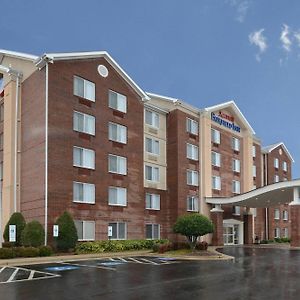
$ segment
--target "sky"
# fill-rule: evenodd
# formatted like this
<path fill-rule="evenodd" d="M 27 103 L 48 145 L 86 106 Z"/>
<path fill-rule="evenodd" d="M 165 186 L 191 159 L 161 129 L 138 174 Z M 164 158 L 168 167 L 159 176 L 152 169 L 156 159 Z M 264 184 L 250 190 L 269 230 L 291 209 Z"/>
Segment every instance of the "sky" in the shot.
<path fill-rule="evenodd" d="M 296 161 L 293 167 L 293 178 L 300 178 L 300 120 L 299 116 L 300 96 L 300 0 L 153 0 L 149 1 L 137 0 L 43 0 L 0 0 L 1 15 L 0 20 L 0 48 L 39 55 L 48 52 L 107 50 L 112 56 L 143 90 L 180 99 L 200 108 L 207 107 L 230 100 L 235 101 L 261 140 L 264 146 L 283 141 Z"/>

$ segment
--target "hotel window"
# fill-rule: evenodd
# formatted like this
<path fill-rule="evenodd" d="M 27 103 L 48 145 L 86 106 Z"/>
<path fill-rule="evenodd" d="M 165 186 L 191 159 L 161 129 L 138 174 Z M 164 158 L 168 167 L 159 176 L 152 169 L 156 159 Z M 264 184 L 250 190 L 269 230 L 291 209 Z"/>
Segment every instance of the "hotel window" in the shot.
<path fill-rule="evenodd" d="M 108 199 L 108 203 L 109 205 L 120 206 L 126 206 L 127 204 L 127 190 L 126 188 L 118 187 L 111 187 L 113 186 L 109 187 Z"/>
<path fill-rule="evenodd" d="M 122 125 L 110 122 L 109 123 L 109 140 L 114 141 L 125 144 L 127 143 L 127 127 Z"/>
<path fill-rule="evenodd" d="M 198 172 L 196 171 L 191 170 L 187 170 L 187 184 L 190 185 L 194 186 L 198 186 L 199 182 L 198 184 Z"/>
<path fill-rule="evenodd" d="M 74 222 L 77 230 L 78 238 L 79 241 L 91 241 L 95 240 L 95 222 L 93 221 L 87 221 L 75 220 Z"/>
<path fill-rule="evenodd" d="M 86 168 L 91 169 L 95 169 L 95 151 L 93 150 L 83 148 L 74 146 L 73 149 L 73 166 Z"/>
<path fill-rule="evenodd" d="M 125 113 L 127 112 L 127 97 L 123 95 L 118 93 L 111 90 L 109 92 L 109 107 L 122 112 Z"/>
<path fill-rule="evenodd" d="M 84 79 L 77 76 L 74 76 L 74 95 L 79 96 L 81 97 L 89 100 L 95 102 L 95 85 L 94 83 Z"/>
<path fill-rule="evenodd" d="M 124 222 L 113 222 L 115 223 L 110 223 L 107 225 L 112 227 L 112 235 L 111 239 L 114 240 L 125 240 L 127 235 L 127 224 Z"/>
<path fill-rule="evenodd" d="M 233 137 L 232 138 L 232 149 L 235 151 L 240 151 L 240 139 Z"/>
<path fill-rule="evenodd" d="M 73 182 L 73 202 L 86 203 L 90 204 L 94 204 L 95 202 L 95 186 L 96 185 L 92 184 L 77 182 Z"/>
<path fill-rule="evenodd" d="M 233 214 L 236 215 L 238 215 L 239 216 L 241 212 L 241 207 L 239 206 L 234 206 L 234 210 Z"/>
<path fill-rule="evenodd" d="M 274 166 L 277 170 L 279 167 L 279 160 L 280 159 L 276 158 L 274 160 Z"/>
<path fill-rule="evenodd" d="M 198 147 L 194 145 L 187 143 L 187 158 L 198 161 Z"/>
<path fill-rule="evenodd" d="M 146 110 L 145 113 L 145 120 L 146 124 L 156 128 L 159 128 L 159 114 L 149 110 Z"/>
<path fill-rule="evenodd" d="M 240 172 L 240 160 L 236 159 L 233 159 L 232 162 L 232 168 L 233 172 L 241 173 Z"/>
<path fill-rule="evenodd" d="M 287 172 L 288 168 L 287 163 L 285 160 L 282 164 L 283 171 Z"/>
<path fill-rule="evenodd" d="M 253 209 L 253 216 L 256 217 L 257 217 L 257 208 L 253 208 L 252 211 Z"/>
<path fill-rule="evenodd" d="M 288 228 L 283 228 L 282 230 L 283 236 L 284 238 L 288 238 Z"/>
<path fill-rule="evenodd" d="M 146 193 L 146 209 L 159 210 L 160 210 L 160 195 L 158 194 L 154 194 Z"/>
<path fill-rule="evenodd" d="M 274 183 L 280 182 L 279 181 L 279 175 L 274 175 Z"/>
<path fill-rule="evenodd" d="M 92 135 L 95 135 L 95 117 L 90 115 L 75 111 L 74 110 L 73 117 L 73 130 L 76 131 L 81 132 Z"/>
<path fill-rule="evenodd" d="M 257 173 L 256 171 L 256 167 L 254 164 L 252 167 L 252 176 L 255 177 L 256 177 Z"/>
<path fill-rule="evenodd" d="M 199 210 L 198 205 L 198 198 L 193 196 L 188 196 L 187 199 L 187 211 L 196 212 L 200 211 Z"/>
<path fill-rule="evenodd" d="M 146 137 L 145 140 L 145 148 L 146 152 L 157 155 L 159 155 L 160 151 L 159 146 L 159 140 L 157 140 L 150 138 Z"/>
<path fill-rule="evenodd" d="M 232 192 L 235 194 L 240 194 L 240 181 L 233 180 L 232 183 Z"/>
<path fill-rule="evenodd" d="M 198 122 L 189 118 L 187 118 L 186 121 L 186 126 L 187 132 L 194 134 L 194 135 L 198 135 Z"/>
<path fill-rule="evenodd" d="M 252 147 L 252 157 L 255 158 L 256 156 L 256 147 L 254 144 Z"/>
<path fill-rule="evenodd" d="M 4 133 L 0 134 L 0 150 L 3 150 L 3 134 Z"/>
<path fill-rule="evenodd" d="M 221 180 L 220 176 L 212 176 L 212 189 L 217 190 L 221 190 Z"/>
<path fill-rule="evenodd" d="M 145 168 L 145 179 L 149 181 L 158 182 L 159 182 L 159 167 L 155 167 L 146 165 Z"/>
<path fill-rule="evenodd" d="M 128 174 L 127 173 L 127 159 L 124 157 L 111 154 L 109 154 L 108 159 L 108 170 L 110 173 L 114 173 L 124 175 Z"/>
<path fill-rule="evenodd" d="M 220 153 L 214 152 L 212 152 L 211 155 L 212 165 L 215 166 L 220 167 L 221 163 L 221 157 Z"/>
<path fill-rule="evenodd" d="M 274 238 L 280 238 L 280 228 L 275 228 L 274 231 Z"/>
<path fill-rule="evenodd" d="M 288 212 L 289 211 L 285 210 L 283 212 L 283 220 L 287 221 L 288 219 Z"/>
<path fill-rule="evenodd" d="M 158 224 L 146 224 L 146 239 L 160 239 L 160 225 Z"/>
<path fill-rule="evenodd" d="M 274 218 L 275 220 L 279 220 L 280 218 L 280 213 L 279 209 L 274 209 Z"/>
<path fill-rule="evenodd" d="M 220 131 L 219 131 L 215 129 L 211 129 L 211 139 L 214 144 L 220 144 L 221 136 Z"/>

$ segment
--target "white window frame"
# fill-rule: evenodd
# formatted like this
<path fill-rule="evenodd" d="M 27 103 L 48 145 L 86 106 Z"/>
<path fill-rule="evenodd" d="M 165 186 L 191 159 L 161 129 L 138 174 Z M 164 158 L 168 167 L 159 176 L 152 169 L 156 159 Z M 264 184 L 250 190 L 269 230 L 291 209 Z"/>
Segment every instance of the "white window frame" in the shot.
<path fill-rule="evenodd" d="M 127 175 L 127 158 L 125 157 L 112 154 L 109 154 L 108 157 L 108 172 L 110 173 L 123 175 Z M 117 159 L 117 171 L 114 171 L 110 169 L 110 158 L 113 158 L 111 157 L 116 157 Z M 125 162 L 125 168 L 124 172 L 121 171 L 121 161 Z"/>
<path fill-rule="evenodd" d="M 232 137 L 232 149 L 235 151 L 239 152 L 240 150 L 240 139 L 235 137 Z"/>
<path fill-rule="evenodd" d="M 145 180 L 158 183 L 160 179 L 160 168 L 158 166 L 146 165 L 145 164 Z M 147 168 L 151 168 L 151 179 L 148 179 L 146 176 L 147 176 L 147 172 L 146 170 Z M 154 170 L 157 170 L 157 172 L 155 175 Z M 157 174 L 157 179 L 156 177 Z"/>
<path fill-rule="evenodd" d="M 83 237 L 82 239 L 78 238 L 78 241 L 94 241 L 95 239 L 95 221 L 79 220 L 74 220 L 76 225 L 76 222 L 78 222 L 82 223 L 82 231 Z M 94 231 L 94 237 L 90 239 L 85 238 L 86 229 L 85 225 L 88 223 L 93 223 Z M 77 231 L 77 226 L 76 229 Z"/>
<path fill-rule="evenodd" d="M 91 115 L 76 111 L 74 111 L 73 114 L 73 130 L 77 132 L 81 132 L 87 134 L 95 136 L 95 117 Z M 75 115 L 77 114 L 83 116 L 83 130 L 80 130 L 78 124 L 75 123 Z M 87 126 L 88 120 L 89 118 L 93 120 L 93 130 L 91 131 L 88 130 Z"/>
<path fill-rule="evenodd" d="M 127 189 L 122 187 L 110 186 L 109 185 L 108 192 L 108 205 L 111 206 L 119 206 L 126 207 L 127 205 Z M 116 190 L 116 194 L 117 200 L 116 198 L 117 202 L 116 203 L 112 203 L 111 200 L 111 190 Z M 120 199 L 122 195 L 125 195 L 125 198 L 120 201 Z M 123 193 L 124 192 L 126 193 Z"/>
<path fill-rule="evenodd" d="M 241 163 L 239 159 L 237 159 L 233 158 L 232 161 L 232 168 L 233 172 L 240 173 L 241 169 Z"/>
<path fill-rule="evenodd" d="M 221 178 L 222 177 L 213 175 L 212 178 L 212 188 L 213 190 L 217 190 L 220 191 L 221 189 Z"/>
<path fill-rule="evenodd" d="M 190 134 L 198 135 L 199 126 L 198 122 L 190 118 L 186 118 L 186 128 L 187 132 L 192 133 Z"/>
<path fill-rule="evenodd" d="M 127 144 L 127 127 L 123 125 L 117 123 L 111 122 L 109 122 L 108 126 L 109 136 L 109 140 L 112 141 L 124 144 Z M 113 131 L 112 133 L 113 127 L 117 128 L 116 129 L 116 133 L 117 137 L 115 139 L 113 136 Z"/>
<path fill-rule="evenodd" d="M 279 175 L 274 175 L 274 183 L 278 183 L 280 180 Z"/>
<path fill-rule="evenodd" d="M 95 87 L 95 83 L 91 81 L 85 79 L 79 76 L 74 75 L 73 84 L 73 91 L 74 95 L 75 95 L 88 100 L 94 102 L 95 102 L 95 96 L 96 92 Z M 83 82 L 84 89 L 83 90 L 83 95 L 80 95 L 76 94 L 75 87 L 75 77 L 78 80 L 82 80 Z M 89 85 L 90 83 L 92 87 L 93 85 L 93 98 L 87 98 L 86 92 L 88 83 Z"/>
<path fill-rule="evenodd" d="M 199 210 L 199 198 L 195 196 L 188 196 L 187 199 L 187 211 L 192 212 L 198 212 Z M 190 206 L 190 202 L 191 204 L 191 209 Z"/>
<path fill-rule="evenodd" d="M 256 178 L 257 174 L 257 170 L 256 165 L 253 165 L 252 168 L 252 176 Z"/>
<path fill-rule="evenodd" d="M 280 220 L 280 210 L 278 209 L 274 209 L 274 220 Z"/>
<path fill-rule="evenodd" d="M 286 161 L 283 161 L 282 166 L 283 171 L 286 172 L 288 171 L 288 166 Z"/>
<path fill-rule="evenodd" d="M 211 153 L 211 162 L 213 166 L 220 167 L 221 165 L 221 154 L 217 152 L 213 151 Z"/>
<path fill-rule="evenodd" d="M 112 90 L 109 90 L 109 107 L 115 110 L 125 113 L 127 113 L 127 97 L 124 95 L 119 93 Z M 114 107 L 112 102 L 111 99 L 111 94 L 116 94 L 117 98 L 117 105 L 118 106 Z"/>
<path fill-rule="evenodd" d="M 283 210 L 282 216 L 283 214 L 283 219 L 284 221 L 288 221 L 288 211 L 287 210 Z"/>
<path fill-rule="evenodd" d="M 274 168 L 279 169 L 279 159 L 278 158 L 274 158 Z"/>
<path fill-rule="evenodd" d="M 239 206 L 234 206 L 234 213 L 233 214 L 237 216 L 240 216 L 241 214 L 241 207 Z"/>
<path fill-rule="evenodd" d="M 286 227 L 282 229 L 283 233 L 283 237 L 285 238 L 288 238 L 289 237 L 288 228 Z"/>
<path fill-rule="evenodd" d="M 274 228 L 274 238 L 280 238 L 280 229 L 281 228 L 278 227 Z"/>
<path fill-rule="evenodd" d="M 241 188 L 240 181 L 234 180 L 232 182 L 232 193 L 236 194 L 240 194 L 241 192 Z"/>
<path fill-rule="evenodd" d="M 73 181 L 73 202 L 76 203 L 93 204 L 95 204 L 95 184 L 85 183 L 81 182 Z M 74 199 L 75 195 L 75 185 L 77 184 L 82 185 L 83 187 L 83 200 L 78 199 Z M 86 190 L 88 187 L 93 188 L 94 193 L 93 198 L 92 200 L 87 200 L 86 197 Z"/>
<path fill-rule="evenodd" d="M 145 151 L 148 153 L 150 153 L 154 155 L 160 155 L 160 141 L 156 139 L 148 137 L 145 137 Z M 149 140 L 150 141 L 151 149 L 148 149 L 148 144 L 147 140 Z"/>
<path fill-rule="evenodd" d="M 144 224 L 146 225 L 146 239 L 149 240 L 153 240 L 160 239 L 161 225 L 156 223 L 148 223 Z M 151 226 L 152 231 L 151 238 L 148 238 L 147 235 L 147 226 Z M 154 231 L 155 233 L 154 228 L 156 226 L 158 226 L 158 236 L 156 239 L 154 236 Z"/>
<path fill-rule="evenodd" d="M 158 194 L 150 193 L 146 193 L 145 198 L 145 208 L 148 210 L 160 210 L 160 195 Z M 146 198 L 149 197 L 148 199 Z M 151 205 L 148 205 L 149 204 Z"/>
<path fill-rule="evenodd" d="M 84 147 L 73 146 L 73 166 L 76 167 L 85 168 L 95 170 L 95 151 L 91 149 L 83 148 Z M 74 158 L 74 152 L 75 148 L 78 149 L 82 150 L 82 165 L 79 165 L 75 163 Z M 93 166 L 88 166 L 86 162 L 87 158 L 84 156 L 88 153 L 91 153 L 93 156 Z"/>
<path fill-rule="evenodd" d="M 159 129 L 160 118 L 159 113 L 153 111 L 149 109 L 145 109 L 145 122 L 147 125 L 157 129 Z M 147 122 L 148 120 L 146 115 L 148 114 L 151 114 L 151 118 L 149 119 L 151 119 L 150 123 Z"/>
<path fill-rule="evenodd" d="M 187 158 L 193 160 L 198 161 L 199 157 L 198 159 L 198 153 L 199 149 L 198 146 L 188 143 L 186 145 Z"/>
<path fill-rule="evenodd" d="M 199 175 L 198 171 L 188 169 L 187 172 L 187 185 L 195 186 L 199 186 Z M 189 174 L 191 174 L 191 182 L 189 182 Z"/>
<path fill-rule="evenodd" d="M 221 142 L 221 134 L 219 130 L 212 128 L 211 129 L 211 139 L 212 143 L 216 144 L 220 144 Z"/>
<path fill-rule="evenodd" d="M 111 236 L 111 240 L 127 240 L 127 223 L 125 222 L 109 222 L 108 226 L 110 226 L 110 224 L 117 224 L 117 236 L 116 238 L 112 238 Z M 118 224 L 125 224 L 124 229 L 125 229 L 124 236 L 125 236 L 124 238 L 120 238 L 120 232 L 119 227 L 120 225 Z"/>
<path fill-rule="evenodd" d="M 252 145 L 252 157 L 255 158 L 256 156 L 256 146 L 254 145 Z"/>

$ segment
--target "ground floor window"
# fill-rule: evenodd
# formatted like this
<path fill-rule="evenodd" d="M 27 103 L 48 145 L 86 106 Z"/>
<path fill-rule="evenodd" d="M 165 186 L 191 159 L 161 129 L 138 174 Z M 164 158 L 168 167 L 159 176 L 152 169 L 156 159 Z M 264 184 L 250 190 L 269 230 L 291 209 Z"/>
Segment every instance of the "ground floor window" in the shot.
<path fill-rule="evenodd" d="M 114 223 L 109 223 L 108 225 L 112 227 L 112 234 L 111 239 L 114 240 L 125 240 L 127 235 L 127 224 L 124 222 L 116 222 Z"/>
<path fill-rule="evenodd" d="M 89 221 L 75 220 L 75 225 L 77 230 L 78 238 L 79 241 L 91 241 L 95 240 L 95 222 L 93 221 Z"/>
<path fill-rule="evenodd" d="M 283 227 L 282 232 L 284 238 L 288 238 L 289 237 L 288 234 L 288 228 L 284 228 Z"/>
<path fill-rule="evenodd" d="M 199 210 L 198 207 L 198 198 L 193 196 L 189 196 L 188 198 L 187 196 L 187 211 L 192 211 L 197 212 Z"/>
<path fill-rule="evenodd" d="M 146 224 L 146 238 L 149 239 L 160 239 L 160 225 L 158 224 Z"/>
<path fill-rule="evenodd" d="M 275 228 L 274 231 L 274 238 L 280 238 L 280 228 Z"/>

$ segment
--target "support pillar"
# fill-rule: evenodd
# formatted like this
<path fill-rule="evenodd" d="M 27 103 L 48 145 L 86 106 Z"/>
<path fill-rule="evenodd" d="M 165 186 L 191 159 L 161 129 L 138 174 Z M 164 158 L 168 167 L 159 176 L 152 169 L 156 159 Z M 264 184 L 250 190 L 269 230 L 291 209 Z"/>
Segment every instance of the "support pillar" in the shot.
<path fill-rule="evenodd" d="M 210 210 L 211 214 L 211 219 L 214 225 L 214 230 L 212 238 L 212 245 L 215 246 L 223 246 L 223 211 L 221 207 L 221 205 L 215 205 L 215 207 L 214 208 Z"/>
<path fill-rule="evenodd" d="M 253 244 L 253 215 L 251 214 L 249 209 L 247 207 L 247 211 L 245 215 L 244 216 L 244 244 Z"/>
<path fill-rule="evenodd" d="M 299 192 L 299 188 L 294 188 L 294 197 L 293 202 L 290 203 L 290 210 L 291 230 L 290 237 L 291 239 L 291 246 L 294 247 L 300 247 L 300 205 Z"/>

